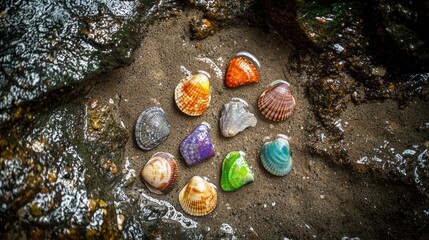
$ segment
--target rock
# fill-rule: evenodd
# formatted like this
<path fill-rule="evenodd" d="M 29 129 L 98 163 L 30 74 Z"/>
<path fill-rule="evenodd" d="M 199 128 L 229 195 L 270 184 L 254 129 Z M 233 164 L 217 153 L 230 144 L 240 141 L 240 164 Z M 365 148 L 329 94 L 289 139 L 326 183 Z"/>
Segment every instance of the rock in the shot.
<path fill-rule="evenodd" d="M 0 195 L 2 202 L 0 214 L 1 231 L 12 238 L 14 232 L 20 232 L 30 238 L 36 232 L 41 232 L 44 238 L 56 238 L 60 237 L 71 238 L 79 237 L 82 232 L 89 237 L 119 237 L 119 232 L 116 226 L 116 215 L 112 197 L 105 193 L 110 192 L 109 185 L 113 183 L 118 176 L 116 168 L 121 168 L 122 153 L 129 134 L 119 123 L 116 111 L 113 106 L 92 101 L 86 105 L 77 103 L 72 103 L 39 113 L 30 121 L 17 123 L 11 127 L 10 131 L 1 133 L 0 144 Z M 47 221 L 52 228 L 43 227 Z M 109 167 L 104 166 L 106 162 L 110 163 Z"/>
<path fill-rule="evenodd" d="M 149 8 L 154 1 L 148 0 L 143 2 L 135 0 L 129 1 L 125 4 L 120 0 L 98 1 L 85 0 L 76 2 L 64 1 L 49 2 L 37 0 L 25 1 L 27 2 L 15 1 L 9 2 L 2 6 L 0 14 L 0 50 L 0 64 L 2 68 L 0 72 L 0 125 L 20 117 L 19 113 L 31 103 L 61 89 L 69 88 L 83 82 L 95 75 L 123 65 L 131 61 L 132 52 L 138 44 L 140 39 L 141 23 L 147 14 L 145 10 Z"/>
<path fill-rule="evenodd" d="M 421 0 L 405 1 L 395 0 L 391 1 L 381 0 L 374 0 L 372 8 L 372 19 L 375 19 L 371 23 L 370 29 L 375 37 L 376 48 L 385 59 L 400 68 L 406 68 L 415 71 L 429 71 L 429 36 L 427 30 L 427 22 L 429 22 L 429 6 L 427 1 Z"/>

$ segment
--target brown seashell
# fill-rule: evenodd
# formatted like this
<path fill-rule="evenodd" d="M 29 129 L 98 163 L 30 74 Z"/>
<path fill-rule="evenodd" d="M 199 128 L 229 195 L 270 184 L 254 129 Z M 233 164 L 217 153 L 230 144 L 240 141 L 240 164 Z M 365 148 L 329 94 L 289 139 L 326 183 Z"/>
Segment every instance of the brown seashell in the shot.
<path fill-rule="evenodd" d="M 260 66 L 260 64 L 256 57 L 251 54 L 247 52 L 238 52 L 234 58 L 230 60 L 227 70 L 225 78 L 225 82 L 226 86 L 231 88 L 240 86 L 252 83 L 258 83 L 260 78 L 259 76 L 258 69 Z"/>
<path fill-rule="evenodd" d="M 209 106 L 211 98 L 210 93 L 210 84 L 209 79 L 210 75 L 206 72 L 200 70 L 199 73 L 188 77 L 182 80 L 177 86 L 175 90 L 175 101 L 179 109 L 186 114 L 192 116 L 198 116 L 203 114 Z"/>
<path fill-rule="evenodd" d="M 198 176 L 194 176 L 182 190 L 179 194 L 179 201 L 181 206 L 184 211 L 191 215 L 196 216 L 203 216 L 208 214 L 214 210 L 217 204 L 217 194 L 216 187 L 202 178 Z"/>
<path fill-rule="evenodd" d="M 264 91 L 259 98 L 258 103 L 258 107 L 261 113 L 267 118 L 273 121 L 283 121 L 290 117 L 296 105 L 295 99 L 292 95 L 291 89 L 289 83 L 283 80 L 277 80 L 270 84 L 271 88 Z"/>
<path fill-rule="evenodd" d="M 145 184 L 150 191 L 156 194 L 165 194 L 171 191 L 176 185 L 178 181 L 179 176 L 179 172 L 177 163 L 174 158 L 174 156 L 168 153 L 163 152 L 159 152 L 154 154 L 151 158 L 146 164 L 142 170 L 141 175 Z"/>

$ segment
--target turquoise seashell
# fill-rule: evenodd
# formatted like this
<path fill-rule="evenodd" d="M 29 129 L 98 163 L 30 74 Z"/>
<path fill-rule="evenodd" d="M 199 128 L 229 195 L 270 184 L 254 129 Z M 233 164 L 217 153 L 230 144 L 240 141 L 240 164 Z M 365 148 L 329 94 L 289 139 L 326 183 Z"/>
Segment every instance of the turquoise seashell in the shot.
<path fill-rule="evenodd" d="M 263 145 L 260 152 L 260 157 L 262 164 L 267 171 L 274 175 L 279 176 L 285 176 L 291 171 L 292 167 L 292 154 L 289 146 L 288 137 L 282 134 L 279 134 L 274 141 L 268 142 Z"/>
<path fill-rule="evenodd" d="M 225 191 L 234 191 L 254 181 L 254 177 L 252 172 L 249 167 L 249 166 L 244 157 L 245 153 L 241 151 L 235 151 L 229 153 L 225 158 L 222 165 L 221 184 L 221 188 Z"/>

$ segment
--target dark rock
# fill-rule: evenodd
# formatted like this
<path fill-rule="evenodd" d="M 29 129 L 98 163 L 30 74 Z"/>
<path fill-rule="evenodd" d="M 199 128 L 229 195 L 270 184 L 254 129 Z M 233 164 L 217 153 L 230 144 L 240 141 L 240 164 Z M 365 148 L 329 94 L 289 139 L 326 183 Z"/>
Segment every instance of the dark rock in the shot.
<path fill-rule="evenodd" d="M 381 0 L 375 0 L 372 8 L 371 29 L 372 33 L 375 37 L 374 51 L 400 69 L 408 69 L 412 71 L 429 71 L 429 34 L 427 30 L 427 22 L 429 22 L 429 5 L 427 1 L 421 0 L 414 0 L 410 1 L 398 0 L 391 1 Z"/>
<path fill-rule="evenodd" d="M 76 2 L 72 1 L 48 1 L 33 0 L 29 1 L 7 1 L 0 4 L 0 66 L 0 124 L 18 117 L 15 113 L 21 111 L 18 107 L 27 107 L 29 102 L 39 100 L 53 92 L 68 86 L 74 86 L 95 75 L 130 62 L 132 54 L 140 39 L 141 24 L 148 8 L 154 1 L 150 0 L 140 1 L 136 0 L 124 2 L 115 0 L 83 1 Z"/>
<path fill-rule="evenodd" d="M 94 100 L 86 106 L 82 104 L 72 103 L 44 112 L 38 113 L 34 120 L 14 124 L 10 131 L 1 133 L 0 143 L 2 151 L 0 157 L 0 197 L 2 201 L 0 208 L 0 222 L 2 227 L 1 232 L 12 239 L 14 233 L 19 232 L 31 238 L 41 234 L 41 238 L 57 238 L 61 237 L 70 238 L 81 236 L 93 237 L 108 236 L 116 239 L 120 236 L 116 224 L 116 217 L 115 208 L 112 204 L 112 197 L 108 195 L 109 185 L 116 181 L 121 164 L 123 148 L 128 138 L 127 131 L 119 123 L 113 105 L 99 104 Z M 45 228 L 47 223 L 51 228 Z"/>

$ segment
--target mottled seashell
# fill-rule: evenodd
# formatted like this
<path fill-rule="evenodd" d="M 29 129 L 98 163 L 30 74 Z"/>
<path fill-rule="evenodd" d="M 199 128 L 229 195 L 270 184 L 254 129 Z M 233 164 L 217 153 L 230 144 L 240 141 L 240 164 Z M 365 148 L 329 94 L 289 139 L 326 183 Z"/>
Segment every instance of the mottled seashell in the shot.
<path fill-rule="evenodd" d="M 260 153 L 260 157 L 262 164 L 267 171 L 274 175 L 279 176 L 283 176 L 287 174 L 291 171 L 292 165 L 292 153 L 291 153 L 287 136 L 282 134 L 278 134 L 275 140 L 265 143 L 262 147 Z"/>
<path fill-rule="evenodd" d="M 234 191 L 254 181 L 254 177 L 252 172 L 250 169 L 248 164 L 245 159 L 245 153 L 241 151 L 235 151 L 229 153 L 225 158 L 222 165 L 221 184 L 221 188 L 225 191 Z"/>
<path fill-rule="evenodd" d="M 230 60 L 226 73 L 225 78 L 225 82 L 226 86 L 231 88 L 240 86 L 252 83 L 258 83 L 260 78 L 259 76 L 258 69 L 260 66 L 258 59 L 253 55 L 247 52 L 240 52 L 235 55 L 235 57 Z"/>
<path fill-rule="evenodd" d="M 135 136 L 138 146 L 144 150 L 148 150 L 152 149 L 158 145 L 168 137 L 170 133 L 170 125 L 167 120 L 164 112 L 161 108 L 157 107 L 150 107 L 142 112 L 137 121 L 135 128 Z"/>
<path fill-rule="evenodd" d="M 216 187 L 202 178 L 198 176 L 194 176 L 183 189 L 179 192 L 179 202 L 183 210 L 187 213 L 194 216 L 203 216 L 208 214 L 214 210 L 217 204 L 217 194 Z"/>
<path fill-rule="evenodd" d="M 165 194 L 171 191 L 176 185 L 178 181 L 179 177 L 179 172 L 177 163 L 174 158 L 174 156 L 168 153 L 163 152 L 159 152 L 154 154 L 151 158 L 146 164 L 141 171 L 141 175 L 145 184 L 150 191 L 156 194 Z"/>
<path fill-rule="evenodd" d="M 203 122 L 195 128 L 191 134 L 184 138 L 180 144 L 180 151 L 187 165 L 194 165 L 199 163 L 208 158 L 215 156 L 215 152 L 214 147 L 210 134 L 210 126 L 207 122 Z"/>
<path fill-rule="evenodd" d="M 273 121 L 283 121 L 290 117 L 296 105 L 295 99 L 292 95 L 291 89 L 289 83 L 283 80 L 277 80 L 270 84 L 270 88 L 264 91 L 259 98 L 258 103 L 258 107 L 261 113 L 267 118 Z"/>
<path fill-rule="evenodd" d="M 207 72 L 199 71 L 199 73 L 188 77 L 184 79 L 179 83 L 175 89 L 175 100 L 176 104 L 181 111 L 186 114 L 192 116 L 198 116 L 203 114 L 209 106 L 211 98 L 210 91 L 210 84 L 209 80 L 210 76 Z"/>
<path fill-rule="evenodd" d="M 251 126 L 251 127 L 255 127 L 257 123 L 257 120 L 253 114 L 249 112 L 247 102 L 239 98 L 232 98 L 232 100 L 228 103 L 223 106 L 219 123 L 222 135 L 226 137 L 230 137 L 234 136 L 240 132 Z"/>

